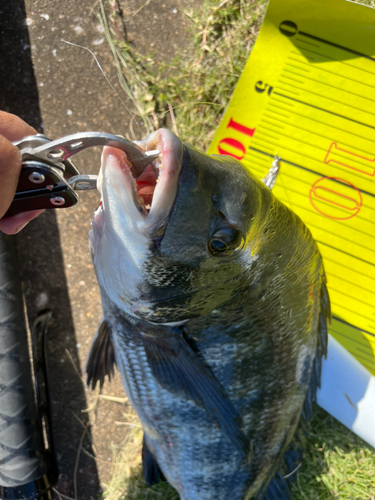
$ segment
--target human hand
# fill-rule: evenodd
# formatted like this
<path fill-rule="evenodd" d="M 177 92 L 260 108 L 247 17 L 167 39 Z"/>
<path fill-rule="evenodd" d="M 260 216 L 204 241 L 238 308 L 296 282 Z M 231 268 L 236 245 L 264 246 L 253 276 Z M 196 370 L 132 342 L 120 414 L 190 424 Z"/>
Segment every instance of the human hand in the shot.
<path fill-rule="evenodd" d="M 34 135 L 37 133 L 35 129 L 27 124 L 21 119 L 14 115 L 0 111 L 0 220 L 0 231 L 7 234 L 15 234 L 25 227 L 29 222 L 43 212 L 43 210 L 38 210 L 21 213 L 4 219 L 1 219 L 7 211 L 13 200 L 16 190 L 21 169 L 22 161 L 20 150 L 12 144 L 12 141 L 17 141 L 28 135 Z"/>

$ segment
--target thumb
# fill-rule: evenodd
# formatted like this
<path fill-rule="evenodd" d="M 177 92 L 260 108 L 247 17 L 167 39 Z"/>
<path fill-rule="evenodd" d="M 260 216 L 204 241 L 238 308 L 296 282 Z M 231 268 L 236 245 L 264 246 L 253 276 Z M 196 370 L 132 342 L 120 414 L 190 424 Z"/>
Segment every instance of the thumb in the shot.
<path fill-rule="evenodd" d="M 20 150 L 7 139 L 0 135 L 0 219 L 4 216 L 12 202 L 16 191 L 22 164 L 22 156 Z M 14 234 L 21 230 L 26 224 L 43 212 L 43 210 L 35 210 L 15 215 L 1 220 L 0 221 L 0 231 L 9 234 Z"/>
<path fill-rule="evenodd" d="M 22 164 L 22 158 L 20 150 L 4 137 L 0 135 L 0 219 L 5 214 L 13 200 L 17 186 Z"/>

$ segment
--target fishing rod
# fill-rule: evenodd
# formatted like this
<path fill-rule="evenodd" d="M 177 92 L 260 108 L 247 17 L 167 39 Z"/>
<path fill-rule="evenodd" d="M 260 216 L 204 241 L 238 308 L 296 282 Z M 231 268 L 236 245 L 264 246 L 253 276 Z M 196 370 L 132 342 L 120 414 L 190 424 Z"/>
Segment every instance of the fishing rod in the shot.
<path fill-rule="evenodd" d="M 40 313 L 32 328 L 32 352 L 33 368 L 30 361 L 29 345 L 24 312 L 23 297 L 15 237 L 0 234 L 0 500 L 17 500 L 52 499 L 52 487 L 57 481 L 58 475 L 52 435 L 51 415 L 45 353 L 46 331 L 51 314 L 48 310 Z"/>

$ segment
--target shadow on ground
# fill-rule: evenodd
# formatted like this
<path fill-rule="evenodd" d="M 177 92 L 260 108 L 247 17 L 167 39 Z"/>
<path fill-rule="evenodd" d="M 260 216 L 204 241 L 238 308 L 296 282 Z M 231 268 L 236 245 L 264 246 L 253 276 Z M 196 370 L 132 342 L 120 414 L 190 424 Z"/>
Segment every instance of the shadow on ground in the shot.
<path fill-rule="evenodd" d="M 60 475 L 59 490 L 63 495 L 75 496 L 83 500 L 98 496 L 99 484 L 95 460 L 88 455 L 92 453 L 88 431 L 83 442 L 83 450 L 88 453 L 81 453 L 77 469 L 78 492 L 74 493 L 74 470 L 81 438 L 89 420 L 80 412 L 86 405 L 79 368 L 75 336 L 61 250 L 60 239 L 55 213 L 49 212 L 44 214 L 30 226 L 17 236 L 17 243 L 29 324 L 33 323 L 39 310 L 47 307 L 51 309 L 53 315 L 48 334 L 48 359 L 55 442 Z M 16 114 L 40 131 L 42 120 L 39 105 L 39 99 L 30 51 L 30 44 L 27 26 L 25 7 L 22 0 L 15 0 L 11 2 L 2 2 L 1 9 L 0 40 L 0 109 Z M 79 476 L 85 477 L 85 482 L 79 482 Z"/>

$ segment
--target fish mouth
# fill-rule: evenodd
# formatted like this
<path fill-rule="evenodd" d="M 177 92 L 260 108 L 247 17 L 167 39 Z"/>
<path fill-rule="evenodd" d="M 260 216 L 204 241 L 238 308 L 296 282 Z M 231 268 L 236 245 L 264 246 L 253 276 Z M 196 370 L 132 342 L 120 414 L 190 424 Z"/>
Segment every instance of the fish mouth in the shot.
<path fill-rule="evenodd" d="M 124 152 L 111 147 L 105 147 L 102 156 L 102 165 L 98 181 L 98 189 L 102 197 L 101 203 L 94 217 L 95 225 L 102 225 L 103 213 L 107 209 L 114 212 L 121 212 L 123 216 L 131 219 L 143 233 L 153 236 L 162 236 L 169 220 L 177 194 L 178 180 L 181 168 L 182 152 L 183 147 L 180 139 L 167 129 L 160 129 L 151 134 L 141 141 L 133 141 L 137 148 L 143 153 L 156 149 L 160 151 L 159 157 L 146 167 L 140 175 L 136 176 L 139 169 L 134 168 Z"/>

